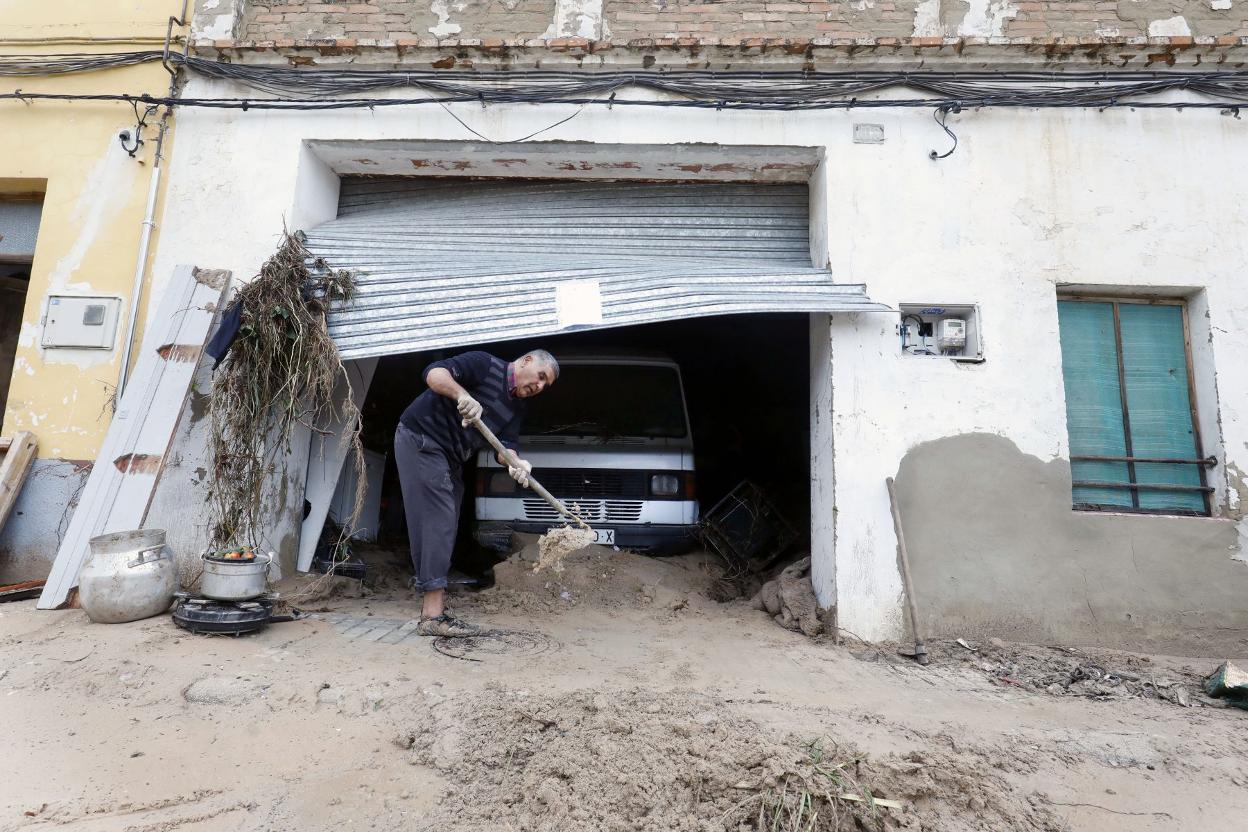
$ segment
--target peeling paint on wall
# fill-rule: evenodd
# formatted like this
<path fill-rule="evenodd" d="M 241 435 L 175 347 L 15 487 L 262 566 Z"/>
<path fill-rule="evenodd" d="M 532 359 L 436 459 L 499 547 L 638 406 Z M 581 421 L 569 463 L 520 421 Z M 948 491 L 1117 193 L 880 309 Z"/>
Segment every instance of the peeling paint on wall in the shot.
<path fill-rule="evenodd" d="M 1226 466 L 1227 484 L 1227 502 L 1228 516 L 1237 519 L 1237 546 L 1231 558 L 1240 562 L 1248 563 L 1248 514 L 1244 513 L 1248 505 L 1248 475 L 1232 462 Z"/>
<path fill-rule="evenodd" d="M 433 0 L 429 9 L 438 17 L 438 23 L 427 30 L 436 37 L 444 38 L 462 31 L 462 27 L 450 21 L 451 5 L 450 0 Z M 462 10 L 462 6 L 458 10 Z"/>
<path fill-rule="evenodd" d="M 969 0 L 969 8 L 957 30 L 958 36 L 971 37 L 999 37 L 1003 35 L 1006 21 L 1016 17 L 1019 12 L 1018 8 L 1008 0 Z"/>
<path fill-rule="evenodd" d="M 550 27 L 541 37 L 547 38 L 578 37 L 593 40 L 604 39 L 603 0 L 556 0 L 555 15 Z"/>
<path fill-rule="evenodd" d="M 941 0 L 922 0 L 915 8 L 913 37 L 944 37 L 944 28 L 941 17 Z"/>
<path fill-rule="evenodd" d="M 53 293 L 69 290 L 91 291 L 89 282 L 70 284 L 70 279 L 83 265 L 84 256 L 96 239 L 104 223 L 122 210 L 124 204 L 118 195 L 129 194 L 140 172 L 145 170 L 126 154 L 114 137 L 110 136 L 99 160 L 81 185 L 80 194 L 72 215 L 78 227 L 78 235 L 72 247 L 54 266 L 49 276 L 49 291 Z"/>
<path fill-rule="evenodd" d="M 1243 24 L 1242 15 L 1229 14 L 1234 6 L 1232 0 L 1119 0 L 1115 13 L 1116 18 L 1131 25 L 1123 29 L 1133 35 L 1137 29 L 1153 37 L 1176 36 L 1200 36 L 1233 34 L 1241 30 Z"/>
<path fill-rule="evenodd" d="M 233 36 L 241 14 L 242 0 L 200 0 L 194 14 L 192 24 L 192 37 L 199 39 L 227 39 Z"/>
<path fill-rule="evenodd" d="M 40 327 L 34 323 L 24 321 L 20 328 L 18 336 L 18 346 L 24 348 L 34 348 L 39 342 Z M 30 367 L 25 358 L 19 356 L 17 359 L 17 365 Z"/>
<path fill-rule="evenodd" d="M 945 37 L 955 35 L 965 37 L 999 37 L 1004 35 L 1006 22 L 1017 17 L 1020 9 L 1010 0 L 923 0 L 914 6 L 914 20 L 913 37 Z"/>
<path fill-rule="evenodd" d="M 1150 37 L 1191 36 L 1191 30 L 1186 20 L 1182 15 L 1166 19 L 1149 22 L 1148 33 Z"/>

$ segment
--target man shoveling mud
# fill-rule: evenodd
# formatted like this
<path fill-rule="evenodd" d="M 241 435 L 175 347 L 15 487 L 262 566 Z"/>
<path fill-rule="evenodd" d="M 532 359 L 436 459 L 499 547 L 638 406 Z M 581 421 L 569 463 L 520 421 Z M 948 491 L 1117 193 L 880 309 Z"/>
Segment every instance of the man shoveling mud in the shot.
<path fill-rule="evenodd" d="M 428 389 L 415 399 L 402 414 L 395 436 L 395 456 L 404 502 L 416 587 L 424 593 L 418 633 L 433 636 L 471 636 L 478 629 L 445 613 L 444 602 L 463 491 L 463 466 L 486 442 L 469 424 L 478 418 L 495 433 L 507 448 L 516 453 L 525 400 L 542 392 L 556 381 L 560 370 L 554 356 L 543 350 L 534 350 L 509 363 L 482 351 L 467 352 L 429 365 L 424 374 Z M 518 466 L 511 466 L 499 455 L 499 461 L 519 485 L 528 488 L 531 465 L 517 457 Z"/>

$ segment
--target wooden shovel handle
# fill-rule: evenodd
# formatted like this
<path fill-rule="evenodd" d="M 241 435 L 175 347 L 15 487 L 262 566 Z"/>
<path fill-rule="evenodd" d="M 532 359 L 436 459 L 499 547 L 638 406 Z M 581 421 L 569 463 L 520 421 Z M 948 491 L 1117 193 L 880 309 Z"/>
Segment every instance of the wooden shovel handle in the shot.
<path fill-rule="evenodd" d="M 556 498 L 547 491 L 537 480 L 529 476 L 529 487 L 540 496 L 558 512 L 572 521 L 585 530 L 592 531 L 589 525 L 570 511 Z M 504 446 L 495 435 L 479 418 L 471 422 L 481 433 L 486 440 L 507 462 L 512 467 L 519 467 L 519 459 L 513 451 Z"/>

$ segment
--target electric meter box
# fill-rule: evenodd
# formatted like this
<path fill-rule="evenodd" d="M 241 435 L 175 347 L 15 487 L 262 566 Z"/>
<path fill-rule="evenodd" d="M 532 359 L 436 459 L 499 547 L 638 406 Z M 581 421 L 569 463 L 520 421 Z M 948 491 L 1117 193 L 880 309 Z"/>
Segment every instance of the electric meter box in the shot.
<path fill-rule="evenodd" d="M 955 351 L 961 351 L 966 346 L 966 321 L 961 318 L 941 318 L 936 326 L 937 348 L 944 354 Z"/>
<path fill-rule="evenodd" d="M 984 360 L 982 334 L 978 304 L 925 304 L 903 303 L 899 305 L 900 319 L 897 331 L 903 356 L 945 358 L 957 361 L 980 362 Z"/>
<path fill-rule="evenodd" d="M 48 299 L 42 329 L 41 345 L 46 348 L 99 349 L 108 350 L 114 348 L 122 298 L 102 296 L 52 295 Z"/>

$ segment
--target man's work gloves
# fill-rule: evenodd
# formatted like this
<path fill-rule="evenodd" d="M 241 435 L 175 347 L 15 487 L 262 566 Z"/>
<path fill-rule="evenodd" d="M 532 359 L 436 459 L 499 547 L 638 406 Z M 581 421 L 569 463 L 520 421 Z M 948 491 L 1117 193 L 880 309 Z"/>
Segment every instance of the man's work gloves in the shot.
<path fill-rule="evenodd" d="M 515 482 L 524 488 L 529 488 L 529 474 L 532 469 L 532 464 L 524 460 L 516 458 L 517 467 L 508 466 L 508 472 Z"/>
<path fill-rule="evenodd" d="M 462 425 L 466 428 L 471 423 L 479 420 L 483 413 L 483 406 L 466 391 L 459 395 L 456 401 L 457 410 L 462 420 Z M 524 488 L 529 488 L 529 474 L 533 468 L 529 462 L 516 458 L 516 467 L 508 465 L 508 472 L 515 482 Z"/>
<path fill-rule="evenodd" d="M 483 412 L 483 407 L 479 402 L 466 392 L 462 392 L 458 397 L 456 401 L 457 410 L 462 420 L 462 426 L 466 427 L 472 422 L 479 420 Z"/>

